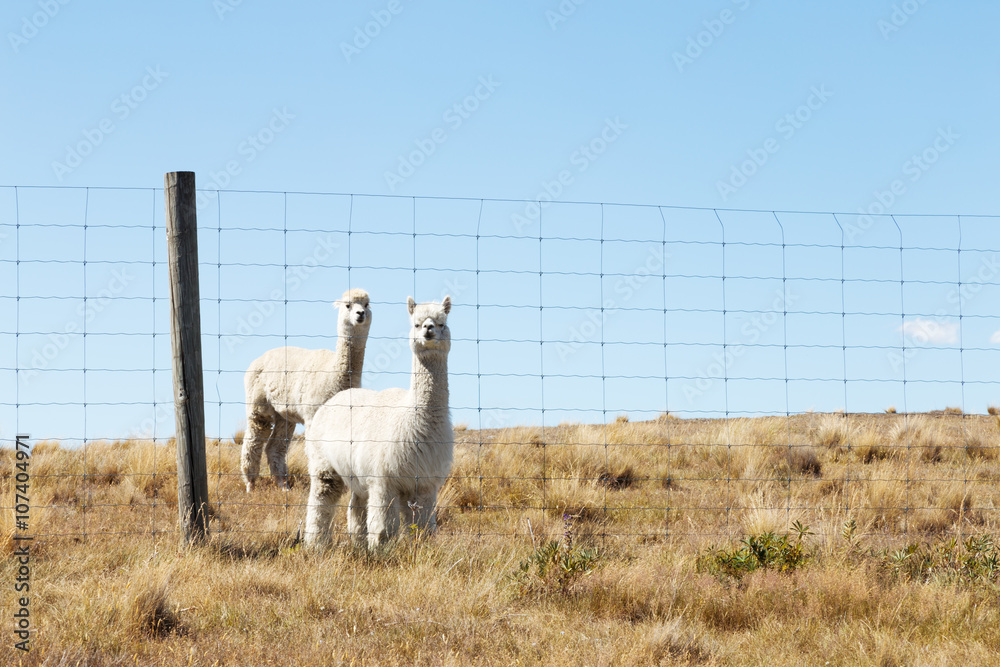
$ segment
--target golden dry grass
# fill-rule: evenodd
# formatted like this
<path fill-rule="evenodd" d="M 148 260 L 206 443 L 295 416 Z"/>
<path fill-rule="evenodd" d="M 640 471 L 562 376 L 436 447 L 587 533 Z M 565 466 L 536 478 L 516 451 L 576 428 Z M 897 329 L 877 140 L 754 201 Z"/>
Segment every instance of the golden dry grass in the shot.
<path fill-rule="evenodd" d="M 292 446 L 289 463 L 296 485 L 287 493 L 264 481 L 254 496 L 244 494 L 234 441 L 211 441 L 207 446 L 212 536 L 205 546 L 177 549 L 174 447 L 137 441 L 97 442 L 73 451 L 38 442 L 31 461 L 33 651 L 22 664 L 256 665 L 261 664 L 626 664 L 991 664 L 1000 652 L 1000 605 L 995 584 L 959 584 L 894 577 L 859 552 L 980 534 L 999 536 L 1000 426 L 996 417 L 943 412 L 924 415 L 811 414 L 722 421 L 664 417 L 647 423 L 618 418 L 611 424 L 484 430 L 457 429 L 454 472 L 439 497 L 439 533 L 404 538 L 374 556 L 351 549 L 344 537 L 327 553 L 306 553 L 295 543 L 307 492 L 306 464 L 300 443 Z M 791 574 L 760 570 L 736 582 L 698 572 L 697 557 L 711 545 L 735 545 L 744 535 L 786 531 L 794 520 L 810 526 L 811 563 Z M 510 583 L 518 562 L 566 531 L 567 516 L 576 544 L 600 551 L 598 568 L 567 587 L 526 595 Z M 0 449 L 0 500 L 13 506 L 12 452 Z M 0 551 L 10 554 L 15 526 L 9 508 L 0 519 Z M 4 582 L 12 582 L 16 565 L 8 556 L 0 569 Z M 850 549 L 841 530 L 850 519 L 858 525 Z"/>

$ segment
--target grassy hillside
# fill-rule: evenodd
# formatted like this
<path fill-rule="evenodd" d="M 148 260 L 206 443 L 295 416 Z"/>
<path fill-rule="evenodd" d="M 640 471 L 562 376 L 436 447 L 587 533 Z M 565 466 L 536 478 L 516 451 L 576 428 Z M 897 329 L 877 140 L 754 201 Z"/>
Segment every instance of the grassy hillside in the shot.
<path fill-rule="evenodd" d="M 328 553 L 306 553 L 295 543 L 308 487 L 301 444 L 293 445 L 289 459 L 297 484 L 285 493 L 265 480 L 252 496 L 243 492 L 236 441 L 211 442 L 207 448 L 213 534 L 208 545 L 184 551 L 177 549 L 175 455 L 172 446 L 138 441 L 95 442 L 73 451 L 38 442 L 31 458 L 32 600 L 33 650 L 23 664 L 474 664 L 944 664 L 993 662 L 1000 653 L 999 554 L 991 539 L 1000 536 L 1000 426 L 996 417 L 948 412 L 918 415 L 801 415 L 724 420 L 660 420 L 479 431 L 457 428 L 454 472 L 439 498 L 439 531 L 433 537 L 411 533 L 374 556 L 350 548 L 345 537 Z M 0 487 L 6 508 L 14 506 L 13 453 L 0 450 Z M 9 508 L 0 518 L 0 549 L 10 555 L 15 525 Z M 0 570 L 4 582 L 14 582 L 16 563 L 7 556 Z M 9 632 L 0 652 L 15 656 Z"/>

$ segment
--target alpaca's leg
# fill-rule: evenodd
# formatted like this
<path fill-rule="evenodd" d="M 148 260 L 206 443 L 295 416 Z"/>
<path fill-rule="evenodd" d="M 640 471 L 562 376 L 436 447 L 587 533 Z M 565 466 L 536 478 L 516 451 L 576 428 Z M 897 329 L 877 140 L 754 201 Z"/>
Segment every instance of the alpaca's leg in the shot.
<path fill-rule="evenodd" d="M 288 476 L 287 459 L 287 453 L 296 424 L 279 416 L 275 420 L 275 425 L 273 431 L 264 448 L 272 476 L 280 487 L 286 490 L 291 487 L 291 481 Z"/>
<path fill-rule="evenodd" d="M 360 545 L 365 543 L 367 531 L 367 499 L 352 491 L 348 511 L 347 523 L 348 531 L 355 543 Z"/>
<path fill-rule="evenodd" d="M 437 489 L 432 489 L 419 494 L 415 498 L 415 504 L 412 509 L 413 515 L 413 521 L 417 528 L 429 534 L 436 530 L 436 507 Z"/>
<path fill-rule="evenodd" d="M 241 451 L 241 468 L 248 493 L 252 491 L 259 474 L 260 463 L 262 450 L 272 434 L 273 426 L 271 419 L 252 411 L 248 416 Z"/>
<path fill-rule="evenodd" d="M 367 532 L 369 549 L 374 549 L 395 535 L 399 526 L 399 510 L 398 501 L 386 488 L 379 486 L 370 489 L 367 508 Z"/>
<path fill-rule="evenodd" d="M 310 492 L 308 501 L 304 539 L 307 546 L 314 547 L 321 547 L 329 545 L 331 540 L 331 524 L 335 508 L 335 503 L 344 490 L 344 484 L 340 477 L 332 472 L 327 472 L 320 475 L 311 476 Z"/>
<path fill-rule="evenodd" d="M 386 509 L 385 528 L 386 539 L 391 539 L 398 534 L 400 526 L 400 507 L 398 497 L 395 497 L 390 500 Z"/>

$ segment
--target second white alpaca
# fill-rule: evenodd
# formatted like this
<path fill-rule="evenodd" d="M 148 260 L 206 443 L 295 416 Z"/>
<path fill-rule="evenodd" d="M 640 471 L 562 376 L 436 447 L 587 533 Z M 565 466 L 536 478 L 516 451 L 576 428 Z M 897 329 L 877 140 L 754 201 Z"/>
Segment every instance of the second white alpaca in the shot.
<path fill-rule="evenodd" d="M 248 493 L 252 491 L 259 473 L 261 452 L 265 452 L 272 475 L 283 489 L 289 487 L 286 457 L 289 443 L 297 423 L 306 424 L 327 399 L 351 387 L 360 387 L 365 349 L 371 322 L 368 293 L 361 289 L 348 289 L 334 305 L 338 310 L 338 339 L 335 351 L 287 347 L 272 349 L 252 362 L 245 375 L 247 423 L 241 450 L 241 467 Z"/>
<path fill-rule="evenodd" d="M 334 505 L 346 486 L 351 492 L 347 529 L 358 543 L 367 537 L 368 548 L 374 548 L 398 532 L 400 511 L 422 530 L 434 531 L 437 493 L 450 473 L 453 457 L 453 432 L 450 418 L 447 359 L 452 338 L 446 320 L 452 304 L 447 295 L 441 303 L 415 304 L 412 298 L 407 301 L 411 324 L 409 336 L 413 357 L 410 389 L 389 389 L 377 392 L 369 389 L 350 389 L 330 399 L 306 426 L 306 446 L 311 484 L 306 518 L 305 541 L 310 546 L 329 544 Z"/>

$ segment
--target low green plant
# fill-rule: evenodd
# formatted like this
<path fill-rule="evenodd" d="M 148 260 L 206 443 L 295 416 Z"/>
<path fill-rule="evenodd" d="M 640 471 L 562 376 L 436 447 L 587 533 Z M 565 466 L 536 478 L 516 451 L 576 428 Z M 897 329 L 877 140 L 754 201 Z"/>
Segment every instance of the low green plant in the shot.
<path fill-rule="evenodd" d="M 740 541 L 741 546 L 730 549 L 711 548 L 699 556 L 696 562 L 696 567 L 698 571 L 740 579 L 745 575 L 760 569 L 771 569 L 780 572 L 793 571 L 805 565 L 812 555 L 812 551 L 803 542 L 803 537 L 814 534 L 807 527 L 797 521 L 792 524 L 792 530 L 795 534 L 794 538 L 789 534 L 777 535 L 772 532 L 749 536 Z"/>
<path fill-rule="evenodd" d="M 936 581 L 943 583 L 1000 583 L 1000 548 L 989 535 L 971 536 L 960 543 L 954 536 L 934 544 L 911 544 L 902 549 L 894 550 L 872 550 L 871 555 L 894 576 L 907 580 L 923 582 Z"/>
<path fill-rule="evenodd" d="M 595 549 L 582 548 L 574 543 L 572 516 L 564 514 L 564 534 L 562 540 L 554 540 L 536 549 L 530 557 L 521 561 L 508 579 L 514 583 L 519 594 L 523 596 L 544 593 L 567 593 L 575 582 L 595 569 L 601 557 L 600 552 Z"/>

